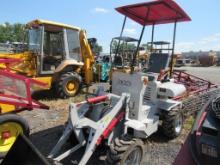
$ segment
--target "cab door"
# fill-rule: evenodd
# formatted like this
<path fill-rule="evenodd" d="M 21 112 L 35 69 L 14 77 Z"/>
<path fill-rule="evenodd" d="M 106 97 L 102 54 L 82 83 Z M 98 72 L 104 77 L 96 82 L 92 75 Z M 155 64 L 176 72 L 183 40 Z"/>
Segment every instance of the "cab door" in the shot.
<path fill-rule="evenodd" d="M 70 29 L 66 29 L 66 33 L 67 45 L 67 54 L 66 59 L 69 60 L 77 60 L 75 61 L 80 62 L 82 61 L 81 52 L 80 43 L 79 36 L 79 32 L 78 30 Z"/>
<path fill-rule="evenodd" d="M 66 55 L 64 37 L 64 30 L 62 27 L 49 25 L 45 25 L 44 27 L 43 38 L 42 40 L 43 44 L 41 60 L 41 69 L 40 73 L 43 74 L 53 74 L 56 69 L 62 62 L 65 58 Z"/>

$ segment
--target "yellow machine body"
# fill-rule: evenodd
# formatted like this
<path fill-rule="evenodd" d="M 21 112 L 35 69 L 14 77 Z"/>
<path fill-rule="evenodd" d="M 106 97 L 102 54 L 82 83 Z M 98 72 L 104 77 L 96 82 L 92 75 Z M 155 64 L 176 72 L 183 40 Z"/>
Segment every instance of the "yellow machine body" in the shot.
<path fill-rule="evenodd" d="M 22 53 L 12 54 L 0 54 L 0 58 L 14 59 L 18 59 L 21 61 L 9 65 L 12 72 L 20 73 L 29 77 L 33 77 L 36 76 L 37 73 L 36 68 L 36 58 L 31 52 L 27 51 L 26 51 Z M 2 63 L 0 63 L 0 69 L 2 69 L 6 68 L 6 64 Z"/>
<path fill-rule="evenodd" d="M 68 68 L 68 72 L 73 72 L 79 74 L 82 78 L 84 84 L 89 85 L 93 82 L 93 72 L 94 56 L 86 36 L 86 31 L 77 27 L 68 25 L 55 22 L 43 20 L 35 20 L 30 22 L 26 26 L 27 29 L 33 29 L 36 27 L 43 27 L 44 29 L 42 36 L 48 31 L 52 30 L 51 36 L 53 37 L 49 37 L 50 43 L 50 47 L 49 48 L 52 53 L 51 45 L 58 41 L 55 40 L 53 34 L 57 32 L 56 29 L 61 29 L 60 32 L 65 32 L 63 41 L 67 37 L 67 42 L 64 41 L 63 42 L 65 49 L 63 50 L 67 51 L 66 44 L 72 44 L 68 40 L 67 31 L 74 31 L 78 36 L 78 42 L 73 44 L 78 44 L 79 48 L 75 50 L 71 50 L 69 48 L 68 52 L 73 51 L 73 53 L 77 52 L 79 55 L 79 59 L 70 58 L 66 58 L 67 54 L 63 54 L 62 59 L 56 59 L 60 61 L 59 65 L 53 67 L 49 66 L 52 71 L 44 73 L 41 72 L 43 65 L 43 61 L 46 57 L 44 52 L 46 48 L 44 48 L 46 42 L 48 42 L 46 39 L 42 39 L 40 45 L 41 43 L 41 53 L 30 50 L 20 53 L 7 53 L 9 54 L 4 53 L 0 54 L 0 58 L 15 59 L 19 59 L 19 62 L 14 62 L 16 63 L 9 64 L 10 70 L 15 73 L 21 74 L 43 82 L 48 84 L 47 90 L 51 88 L 52 84 L 56 84 L 58 80 L 61 73 L 65 73 Z M 0 69 L 6 68 L 6 64 L 0 62 Z M 49 58 L 53 56 L 51 54 Z M 46 38 L 48 36 L 43 37 Z M 50 62 L 50 58 L 48 61 Z"/>
<path fill-rule="evenodd" d="M 4 104 L 0 103 L 0 107 L 1 113 L 0 114 L 3 113 L 1 114 L 6 113 L 7 113 L 11 112 L 15 110 L 15 106 L 14 105 Z"/>

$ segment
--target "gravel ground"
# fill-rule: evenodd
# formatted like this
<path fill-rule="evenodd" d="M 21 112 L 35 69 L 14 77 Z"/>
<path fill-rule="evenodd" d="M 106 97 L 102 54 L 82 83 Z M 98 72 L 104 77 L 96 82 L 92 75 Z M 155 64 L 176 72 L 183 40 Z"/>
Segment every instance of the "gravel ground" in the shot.
<path fill-rule="evenodd" d="M 44 155 L 48 155 L 48 154 L 59 138 L 61 136 L 64 125 L 67 120 L 68 116 L 68 106 L 70 102 L 75 102 L 83 99 L 84 95 L 82 94 L 77 97 L 63 100 L 57 99 L 53 99 L 47 96 L 43 96 L 41 93 L 36 96 L 37 99 L 40 96 L 42 102 L 50 106 L 50 110 L 41 110 L 27 111 L 20 113 L 24 118 L 28 120 L 31 128 L 31 134 L 30 139 L 34 144 Z M 174 160 L 190 129 L 192 119 L 186 123 L 185 128 L 181 136 L 175 139 L 170 141 L 164 137 L 161 133 L 157 133 L 147 140 L 145 141 L 145 145 L 146 151 L 143 164 L 154 165 L 160 164 L 161 165 L 170 165 Z M 181 67 L 180 69 L 198 76 L 220 84 L 220 68 L 214 67 L 203 68 L 199 67 Z M 105 159 L 105 156 L 99 154 L 99 160 L 97 160 L 98 155 L 94 155 L 92 159 L 90 164 L 103 164 L 103 159 Z M 74 155 L 61 162 L 66 165 L 76 163 L 75 157 L 78 157 L 78 155 Z M 48 92 L 47 95 L 51 95 Z"/>

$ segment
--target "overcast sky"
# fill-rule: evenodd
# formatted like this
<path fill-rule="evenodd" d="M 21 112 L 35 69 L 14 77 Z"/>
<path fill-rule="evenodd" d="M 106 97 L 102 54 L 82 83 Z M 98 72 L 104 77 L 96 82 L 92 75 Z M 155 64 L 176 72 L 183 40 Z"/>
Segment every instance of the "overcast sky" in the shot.
<path fill-rule="evenodd" d="M 122 26 L 123 16 L 115 11 L 115 8 L 123 5 L 141 2 L 146 2 L 143 0 L 62 0 L 36 0 L 38 1 L 30 0 L 9 0 L 1 2 L 1 11 L 0 24 L 7 22 L 14 23 L 16 22 L 25 23 L 38 18 L 50 20 L 77 26 L 87 30 L 88 37 L 97 37 L 99 44 L 103 46 L 105 52 L 109 52 L 109 45 L 112 38 L 119 35 Z M 176 51 L 178 52 L 194 50 L 194 51 L 201 50 L 220 50 L 220 0 L 176 0 L 179 5 L 185 10 L 192 19 L 191 22 L 177 24 L 177 42 Z M 156 33 L 155 40 L 166 40 L 170 41 L 172 38 L 172 32 L 173 26 L 169 25 L 156 26 Z M 138 38 L 140 33 L 140 26 L 132 21 L 128 21 L 126 25 L 125 34 Z M 144 34 L 143 43 L 145 43 L 150 40 L 150 27 L 148 27 Z"/>

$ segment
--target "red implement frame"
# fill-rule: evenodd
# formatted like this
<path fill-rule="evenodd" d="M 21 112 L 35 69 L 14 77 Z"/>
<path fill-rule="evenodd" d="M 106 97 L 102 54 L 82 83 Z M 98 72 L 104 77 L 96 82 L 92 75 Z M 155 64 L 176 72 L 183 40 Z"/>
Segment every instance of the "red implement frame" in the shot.
<path fill-rule="evenodd" d="M 0 70 L 0 76 L 2 76 L 2 79 L 0 79 L 0 103 L 4 104 L 13 105 L 16 107 L 15 111 L 27 110 L 31 110 L 34 108 L 49 109 L 49 107 L 39 102 L 32 99 L 31 94 L 31 86 L 35 85 L 43 88 L 47 86 L 47 84 L 43 83 L 33 79 L 25 77 L 26 76 L 19 75 L 15 73 L 10 72 L 8 69 L 8 64 L 13 62 L 17 62 L 20 60 L 12 59 L 0 59 L 0 63 L 5 63 L 6 65 L 6 69 L 2 70 Z M 1 92 L 1 90 L 5 90 L 6 86 L 3 84 L 5 84 L 4 80 L 7 79 L 7 78 L 13 82 L 14 82 L 12 86 L 10 86 L 10 91 L 9 93 Z M 16 86 L 16 81 L 18 81 L 23 85 L 25 86 L 25 91 L 24 96 L 19 95 L 17 92 L 17 89 L 20 88 Z"/>
<path fill-rule="evenodd" d="M 2 58 L 4 59 L 0 59 L 0 63 L 4 63 L 6 66 L 5 70 L 6 69 L 8 71 L 10 71 L 10 66 L 8 66 L 12 63 L 17 63 L 21 61 L 21 59 L 9 58 Z"/>
<path fill-rule="evenodd" d="M 214 88 L 218 88 L 218 85 L 214 84 L 209 81 L 203 79 L 187 73 L 182 71 L 178 71 L 177 70 L 173 71 L 173 78 L 174 78 L 176 83 L 182 84 L 186 87 L 187 91 L 187 96 L 198 94 L 208 91 Z M 176 100 L 184 98 L 182 97 L 184 96 L 179 96 L 174 98 Z"/>

